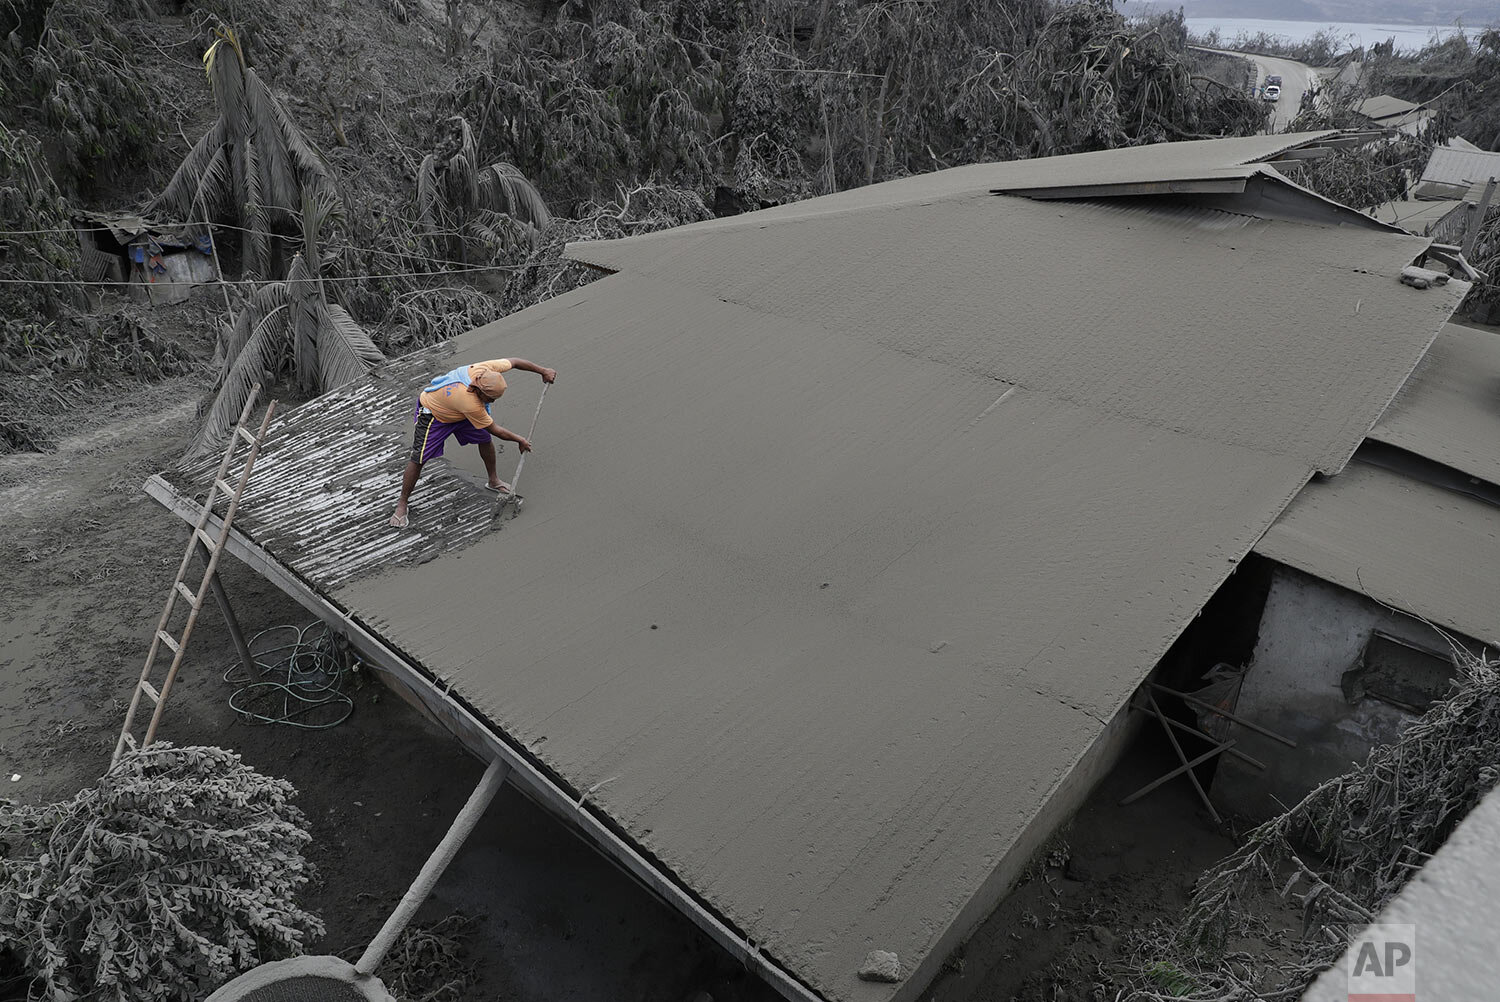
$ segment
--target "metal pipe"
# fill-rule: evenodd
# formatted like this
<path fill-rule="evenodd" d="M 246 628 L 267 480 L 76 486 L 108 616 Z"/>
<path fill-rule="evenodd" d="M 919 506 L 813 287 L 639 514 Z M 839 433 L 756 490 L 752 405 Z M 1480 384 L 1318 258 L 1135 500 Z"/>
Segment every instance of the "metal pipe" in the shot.
<path fill-rule="evenodd" d="M 500 758 L 492 760 L 472 794 L 395 909 L 355 965 L 359 974 L 372 975 L 423 902 L 430 894 L 438 879 L 452 861 L 504 782 L 510 769 Z"/>

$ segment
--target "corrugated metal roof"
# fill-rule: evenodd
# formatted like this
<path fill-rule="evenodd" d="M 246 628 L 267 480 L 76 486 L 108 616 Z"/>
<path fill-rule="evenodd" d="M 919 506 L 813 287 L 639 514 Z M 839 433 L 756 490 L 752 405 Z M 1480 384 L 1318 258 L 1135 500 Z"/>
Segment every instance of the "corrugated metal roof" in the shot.
<path fill-rule="evenodd" d="M 1496 566 L 1500 566 L 1500 509 L 1482 500 L 1429 485 L 1390 470 L 1355 461 L 1339 476 L 1309 484 L 1255 548 L 1257 553 L 1486 643 L 1500 644 L 1500 588 L 1493 587 Z"/>
<path fill-rule="evenodd" d="M 1369 434 L 1370 438 L 1417 454 L 1500 486 L 1500 335 L 1451 323 L 1445 326 L 1417 369 Z"/>
<path fill-rule="evenodd" d="M 410 447 L 416 394 L 434 375 L 432 358 L 448 353 L 444 347 L 410 355 L 323 396 L 312 405 L 283 411 L 274 421 L 241 502 L 237 524 L 305 580 L 330 593 L 352 578 L 396 563 L 428 560 L 442 550 L 463 547 L 489 532 L 497 496 L 483 489 L 483 482 L 441 461 L 427 464 L 420 489 L 429 516 L 402 534 L 385 529 L 397 484 Z M 219 463 L 219 457 L 210 455 L 171 476 L 177 486 L 196 485 L 199 500 Z"/>
<path fill-rule="evenodd" d="M 628 240 L 571 244 L 569 255 L 600 267 L 653 276 L 771 315 L 809 319 L 865 343 L 958 366 L 1089 406 L 1228 442 L 1295 454 L 1324 472 L 1340 469 L 1389 398 L 1368 409 L 1351 409 L 1344 394 L 1324 394 L 1319 367 L 1286 370 L 1271 380 L 1238 375 L 1262 372 L 1266 352 L 1298 354 L 1346 338 L 1349 352 L 1360 355 L 1377 329 L 1401 344 L 1416 330 L 1433 337 L 1450 312 L 1452 294 L 1426 299 L 1401 296 L 1389 286 L 1400 267 L 1428 245 L 1425 239 L 1370 232 L 1250 220 L 1241 228 L 1222 230 L 1220 212 L 1147 224 L 1130 209 L 1103 203 L 1040 203 L 1018 198 L 971 195 L 876 213 L 862 210 L 812 215 L 771 226 L 743 222 L 732 228 L 685 227 Z M 1350 396 L 1399 384 L 1426 347 L 1408 344 L 1391 369 L 1348 370 Z M 1170 398 L 1145 392 L 1168 372 L 1194 371 Z M 1307 300 L 1326 293 L 1341 298 L 1322 304 L 1315 322 L 1307 312 Z M 1325 401 L 1312 414 L 1292 413 L 1319 396 Z M 1003 264 L 995 255 L 1002 245 L 1014 249 Z M 1299 404 L 1287 412 L 1275 405 L 1282 398 Z M 1237 317 L 1251 329 L 1239 331 L 1227 318 Z M 1253 422 L 1240 415 L 1264 409 Z M 921 273 L 921 282 L 894 279 Z"/>
<path fill-rule="evenodd" d="M 1004 866 L 1015 866 L 1029 827 L 1148 671 L 1314 469 L 1340 469 L 1463 294 L 1462 284 L 1418 291 L 1397 276 L 1428 241 L 1386 232 L 1086 203 L 1055 204 L 988 194 L 1001 170 L 966 169 L 634 240 L 573 246 L 573 256 L 623 272 L 460 338 L 432 370 L 493 356 L 524 356 L 560 369 L 526 472 L 527 511 L 500 531 L 356 578 L 322 561 L 329 594 L 606 814 L 631 841 L 796 977 L 830 1000 L 912 999 L 926 985 Z M 389 508 L 409 431 L 395 428 L 354 441 L 391 479 L 367 488 Z M 870 948 L 896 950 L 909 976 L 899 987 L 862 983 L 854 973 Z M 346 551 L 401 545 L 376 511 L 359 508 Z M 433 509 L 423 480 L 413 500 L 412 524 L 437 539 L 458 513 Z M 349 398 L 307 404 L 309 429 L 350 422 Z M 317 541 L 285 532 L 270 549 L 294 565 Z M 522 376 L 496 411 L 503 423 L 526 419 Z M 236 525 L 252 536 L 279 530 L 258 518 L 261 502 L 248 497 Z M 1221 164 L 1286 142 L 1279 138 L 1223 145 Z M 419 379 L 403 366 L 406 398 L 380 407 L 399 416 Z M 280 490 L 319 493 L 318 481 L 282 477 Z M 399 387 L 366 381 L 350 393 L 397 393 Z M 331 505 L 326 532 L 345 530 Z M 1199 143 L 1183 155 L 1213 161 Z"/>
<path fill-rule="evenodd" d="M 1461 200 L 1431 200 L 1403 199 L 1384 204 L 1371 211 L 1375 218 L 1397 225 L 1417 235 L 1429 235 L 1452 214 L 1457 211 L 1462 212 L 1466 203 Z"/>
<path fill-rule="evenodd" d="M 719 218 L 677 228 L 670 232 L 700 233 L 768 224 L 776 221 L 866 209 L 890 210 L 903 205 L 977 195 L 1001 189 L 1111 185 L 1199 178 L 1246 178 L 1258 172 L 1256 168 L 1243 166 L 1272 159 L 1289 150 L 1341 136 L 1339 129 L 1312 132 L 1158 144 L 1063 156 L 972 165 L 903 178 L 737 216 Z"/>
<path fill-rule="evenodd" d="M 1421 105 L 1389 95 L 1378 95 L 1363 100 L 1355 106 L 1355 110 L 1360 114 L 1378 123 L 1388 119 L 1403 117 L 1422 108 Z"/>
<path fill-rule="evenodd" d="M 1421 176 L 1421 183 L 1469 186 L 1482 185 L 1492 177 L 1500 178 L 1500 153 L 1496 153 L 1438 146 L 1433 152 Z"/>

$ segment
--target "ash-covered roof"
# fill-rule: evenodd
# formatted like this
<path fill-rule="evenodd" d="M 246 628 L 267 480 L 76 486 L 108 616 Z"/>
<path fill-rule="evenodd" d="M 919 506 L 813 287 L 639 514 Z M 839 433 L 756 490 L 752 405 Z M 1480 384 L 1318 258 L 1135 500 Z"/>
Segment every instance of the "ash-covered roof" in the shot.
<path fill-rule="evenodd" d="M 1443 226 L 1455 212 L 1465 212 L 1465 202 L 1461 200 L 1435 200 L 1401 199 L 1382 204 L 1370 212 L 1374 217 L 1419 235 L 1432 235 L 1438 227 Z"/>
<path fill-rule="evenodd" d="M 1494 569 L 1500 559 L 1500 334 L 1452 324 L 1446 325 L 1409 380 L 1369 433 L 1370 446 L 1341 474 L 1309 484 L 1256 547 L 1256 552 L 1483 642 L 1500 643 L 1500 589 L 1493 587 Z"/>
<path fill-rule="evenodd" d="M 1500 333 L 1454 324 L 1446 325 L 1405 386 L 1372 429 L 1369 438 L 1416 454 L 1496 485 L 1500 485 Z"/>
<path fill-rule="evenodd" d="M 1047 178 L 1125 180 L 1232 170 L 1307 138 L 1260 137 L 948 171 L 626 241 L 573 245 L 571 256 L 619 273 L 459 338 L 431 369 L 505 355 L 558 367 L 525 472 L 525 513 L 457 547 L 424 479 L 405 535 L 366 515 L 342 546 L 419 549 L 421 557 L 353 578 L 303 566 L 306 534 L 278 522 L 270 498 L 246 497 L 237 525 L 362 623 L 432 675 L 532 761 L 794 979 L 828 1000 L 914 999 L 961 936 L 984 915 L 1057 810 L 1053 800 L 1144 676 L 1314 471 L 1341 470 L 1460 298 L 1462 283 L 1418 291 L 1397 278 L 1428 241 L 1397 232 L 1292 221 L 1295 192 L 1271 220 L 1174 197 L 1057 203 L 990 192 Z M 373 379 L 287 417 L 264 451 L 267 470 L 299 448 L 299 430 L 357 418 L 349 397 L 387 392 Z M 896 986 L 859 981 L 854 973 L 870 949 L 896 951 L 906 979 Z M 390 471 L 388 501 L 408 441 L 396 429 L 360 439 Z M 522 375 L 495 411 L 501 422 L 524 430 L 535 396 Z M 324 488 L 311 469 L 282 488 L 315 494 Z"/>
<path fill-rule="evenodd" d="M 1500 566 L 1500 509 L 1490 500 L 1428 482 L 1398 470 L 1356 460 L 1339 476 L 1308 485 L 1255 548 L 1257 553 L 1380 601 L 1384 604 L 1485 643 L 1500 644 L 1500 589 L 1494 586 L 1496 566 Z"/>
<path fill-rule="evenodd" d="M 1378 123 L 1385 123 L 1391 120 L 1403 120 L 1412 113 L 1421 110 L 1424 106 L 1386 94 L 1369 97 L 1359 102 L 1355 107 L 1356 112 Z"/>

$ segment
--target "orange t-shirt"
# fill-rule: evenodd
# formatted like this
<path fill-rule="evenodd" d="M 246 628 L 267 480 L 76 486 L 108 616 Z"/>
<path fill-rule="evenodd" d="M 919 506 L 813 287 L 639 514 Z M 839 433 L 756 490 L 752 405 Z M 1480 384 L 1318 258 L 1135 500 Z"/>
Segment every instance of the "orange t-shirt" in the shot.
<path fill-rule="evenodd" d="M 440 421 L 447 423 L 456 423 L 467 420 L 476 429 L 487 429 L 494 423 L 487 406 L 471 388 L 460 383 L 452 383 L 436 390 L 420 393 L 419 402 Z M 495 359 L 472 364 L 468 368 L 468 374 L 471 384 L 477 382 L 484 372 L 502 373 L 510 370 L 513 364 L 507 359 Z"/>

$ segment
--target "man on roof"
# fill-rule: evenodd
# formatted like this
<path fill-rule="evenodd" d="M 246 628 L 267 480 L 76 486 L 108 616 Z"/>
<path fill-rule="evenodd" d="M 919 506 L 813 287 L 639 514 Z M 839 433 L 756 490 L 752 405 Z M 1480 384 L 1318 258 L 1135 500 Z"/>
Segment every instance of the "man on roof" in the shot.
<path fill-rule="evenodd" d="M 408 503 L 424 463 L 443 453 L 446 439 L 452 434 L 460 444 L 476 444 L 488 474 L 487 489 L 507 494 L 511 488 L 497 477 L 495 438 L 514 442 L 522 453 L 532 451 L 527 439 L 498 425 L 489 412 L 490 405 L 504 393 L 507 385 L 502 373 L 513 369 L 536 373 L 549 385 L 555 380 L 557 371 L 520 358 L 503 358 L 462 365 L 433 379 L 420 395 L 414 415 L 415 426 L 411 453 L 403 475 L 399 500 L 389 524 L 398 528 L 408 526 Z"/>

